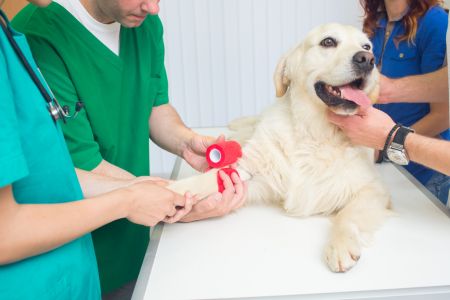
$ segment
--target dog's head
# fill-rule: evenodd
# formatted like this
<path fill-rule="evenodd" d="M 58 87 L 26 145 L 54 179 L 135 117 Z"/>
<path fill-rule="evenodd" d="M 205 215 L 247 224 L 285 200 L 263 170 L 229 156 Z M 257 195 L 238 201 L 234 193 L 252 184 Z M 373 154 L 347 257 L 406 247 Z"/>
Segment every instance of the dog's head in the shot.
<path fill-rule="evenodd" d="M 354 27 L 334 23 L 320 26 L 312 30 L 301 44 L 292 50 L 279 61 L 274 77 L 277 97 L 283 96 L 289 88 L 299 88 L 305 90 L 313 98 L 317 100 L 317 105 L 326 105 L 337 114 L 350 115 L 357 113 L 359 109 L 367 108 L 374 102 L 378 95 L 378 72 L 374 65 L 374 57 L 372 53 L 372 45 L 366 35 Z"/>

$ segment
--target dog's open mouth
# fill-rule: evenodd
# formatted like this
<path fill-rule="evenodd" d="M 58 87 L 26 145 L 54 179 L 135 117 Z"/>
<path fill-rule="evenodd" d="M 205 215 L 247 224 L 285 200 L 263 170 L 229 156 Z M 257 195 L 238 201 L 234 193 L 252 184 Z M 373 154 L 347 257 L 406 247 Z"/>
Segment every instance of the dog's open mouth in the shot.
<path fill-rule="evenodd" d="M 371 101 L 364 91 L 362 89 L 365 81 L 361 78 L 344 85 L 338 86 L 333 86 L 321 81 L 318 82 L 314 85 L 317 96 L 328 106 L 334 111 L 341 114 L 351 114 L 357 112 L 358 107 L 365 109 L 371 105 Z"/>

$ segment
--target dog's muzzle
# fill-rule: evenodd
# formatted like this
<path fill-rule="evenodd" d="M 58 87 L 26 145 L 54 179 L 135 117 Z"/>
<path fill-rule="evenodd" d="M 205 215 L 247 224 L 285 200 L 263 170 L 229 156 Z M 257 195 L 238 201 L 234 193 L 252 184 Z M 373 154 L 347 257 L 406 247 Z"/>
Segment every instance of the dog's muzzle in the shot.
<path fill-rule="evenodd" d="M 373 70 L 375 62 L 375 59 L 373 54 L 369 52 L 365 51 L 359 51 L 353 56 L 352 61 L 354 71 L 357 76 L 364 76 L 368 74 Z"/>
<path fill-rule="evenodd" d="M 365 109 L 371 105 L 371 101 L 370 100 L 363 90 L 365 83 L 365 77 L 363 77 L 343 85 L 337 86 L 333 86 L 321 81 L 316 82 L 314 86 L 317 96 L 330 108 L 337 113 L 349 115 L 356 113 L 359 107 Z"/>

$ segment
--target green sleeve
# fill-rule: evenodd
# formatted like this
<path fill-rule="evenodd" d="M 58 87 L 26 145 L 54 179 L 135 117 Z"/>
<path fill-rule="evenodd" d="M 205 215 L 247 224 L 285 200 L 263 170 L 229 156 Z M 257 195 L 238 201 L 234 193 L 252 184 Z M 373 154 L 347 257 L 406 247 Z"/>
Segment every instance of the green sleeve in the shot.
<path fill-rule="evenodd" d="M 79 99 L 78 95 L 63 60 L 47 40 L 33 35 L 28 35 L 27 39 L 29 43 L 34 57 L 43 75 L 55 96 L 61 105 L 68 105 L 72 115 L 74 111 L 76 103 Z M 81 109 L 76 119 L 72 119 L 62 126 L 63 133 L 74 164 L 78 168 L 86 170 L 93 170 L 103 159 L 100 152 L 99 146 L 94 137 L 90 121 L 85 109 Z"/>
<path fill-rule="evenodd" d="M 160 75 L 161 76 L 159 88 L 156 97 L 154 104 L 154 106 L 158 106 L 161 105 L 166 104 L 169 102 L 168 91 L 168 81 L 165 68 L 163 65 Z"/>
<path fill-rule="evenodd" d="M 163 26 L 158 16 L 154 16 L 155 25 L 158 29 L 157 42 L 157 64 L 161 66 L 161 70 L 159 73 L 160 80 L 159 82 L 159 86 L 154 105 L 155 106 L 166 104 L 169 102 L 168 89 L 168 81 L 165 67 L 164 63 L 165 51 L 163 36 Z"/>

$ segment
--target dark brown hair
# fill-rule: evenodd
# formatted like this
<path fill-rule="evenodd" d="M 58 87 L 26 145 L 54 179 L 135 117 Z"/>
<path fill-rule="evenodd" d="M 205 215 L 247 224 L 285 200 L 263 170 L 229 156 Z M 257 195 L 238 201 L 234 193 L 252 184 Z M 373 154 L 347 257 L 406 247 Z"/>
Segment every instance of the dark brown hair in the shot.
<path fill-rule="evenodd" d="M 394 38 L 399 42 L 403 40 L 413 43 L 417 32 L 418 20 L 421 17 L 432 7 L 438 5 L 443 6 L 443 0 L 408 0 L 409 10 L 402 20 L 402 22 L 405 28 L 405 34 Z M 373 37 L 375 31 L 377 27 L 380 13 L 386 13 L 385 5 L 383 0 L 359 0 L 364 12 L 363 30 L 369 37 Z"/>

